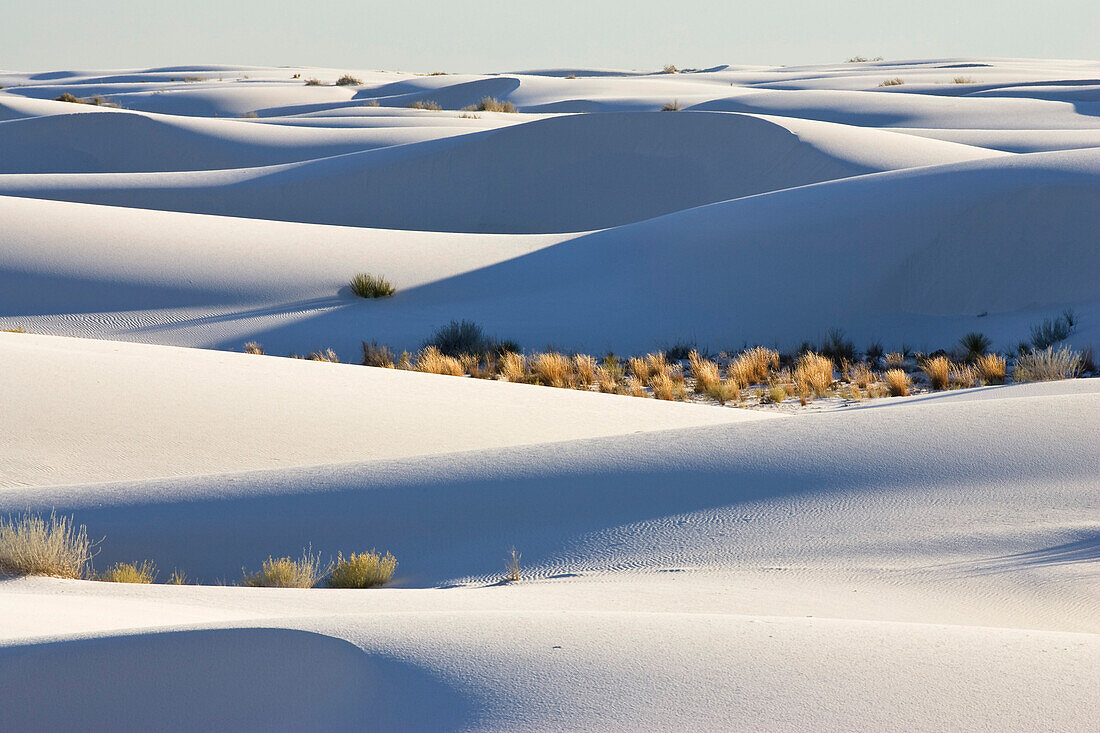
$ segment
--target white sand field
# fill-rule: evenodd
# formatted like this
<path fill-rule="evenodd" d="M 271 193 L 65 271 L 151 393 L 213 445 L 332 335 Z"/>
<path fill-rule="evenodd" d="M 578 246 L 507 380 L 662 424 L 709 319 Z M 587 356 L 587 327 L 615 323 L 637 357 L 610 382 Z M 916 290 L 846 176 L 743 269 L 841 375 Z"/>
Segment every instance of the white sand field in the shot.
<path fill-rule="evenodd" d="M 861 347 L 950 349 L 966 331 L 982 331 L 1003 352 L 1028 339 L 1030 325 L 1072 308 L 1079 322 L 1067 345 L 1100 346 L 1100 62 L 1014 59 L 942 59 L 800 67 L 723 67 L 670 74 L 585 68 L 436 76 L 371 70 L 211 66 L 0 73 L 0 330 L 0 366 L 0 514 L 71 514 L 99 542 L 95 568 L 142 559 L 187 573 L 191 586 L 0 576 L 0 730 L 379 730 L 1094 731 L 1100 708 L 1100 379 L 1011 384 L 797 409 L 740 409 L 358 366 L 362 340 L 413 350 L 449 320 L 469 319 L 525 348 L 639 354 L 687 340 L 715 352 L 759 343 L 790 351 L 839 327 Z M 399 558 L 395 579 L 376 590 L 237 587 L 243 569 L 309 546 L 327 556 L 379 548 Z M 391 299 L 365 301 L 349 292 L 348 280 L 362 270 L 385 275 L 399 289 Z M 462 111 L 487 95 L 516 104 L 518 113 Z M 344 364 L 278 358 L 332 347 Z M 522 552 L 521 581 L 502 582 L 506 554 Z M 55 101 L 62 94 L 102 97 L 119 108 Z M 239 353 L 247 340 L 263 343 L 268 356 Z M 362 84 L 333 85 L 346 72 Z"/>

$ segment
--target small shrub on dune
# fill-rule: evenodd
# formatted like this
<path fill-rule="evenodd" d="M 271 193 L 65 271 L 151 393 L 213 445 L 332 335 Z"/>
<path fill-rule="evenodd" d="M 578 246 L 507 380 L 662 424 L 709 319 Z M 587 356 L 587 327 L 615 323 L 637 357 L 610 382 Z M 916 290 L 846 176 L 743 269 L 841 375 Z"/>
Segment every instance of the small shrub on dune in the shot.
<path fill-rule="evenodd" d="M 632 377 L 637 380 L 644 383 L 650 378 L 650 371 L 648 362 L 643 357 L 630 357 L 627 362 L 629 371 Z"/>
<path fill-rule="evenodd" d="M 322 351 L 317 351 L 311 352 L 306 360 L 313 361 L 331 363 L 339 363 L 339 359 L 333 349 L 329 348 Z"/>
<path fill-rule="evenodd" d="M 670 64 L 663 67 L 663 73 L 668 74 L 675 74 L 679 71 L 675 65 Z"/>
<path fill-rule="evenodd" d="M 458 358 L 443 354 L 437 346 L 427 346 L 416 357 L 416 370 L 421 372 L 453 376 L 465 376 L 465 371 Z"/>
<path fill-rule="evenodd" d="M 580 388 L 586 389 L 592 385 L 595 381 L 595 375 L 597 366 L 596 361 L 592 356 L 584 354 L 577 354 L 573 356 L 574 366 L 574 373 L 576 386 Z"/>
<path fill-rule="evenodd" d="M 463 370 L 473 378 L 482 379 L 488 379 L 494 377 L 494 359 L 492 355 L 470 354 L 465 354 L 458 358 Z"/>
<path fill-rule="evenodd" d="M 967 334 L 960 339 L 959 343 L 965 354 L 965 360 L 969 363 L 975 362 L 978 358 L 987 353 L 992 343 L 990 339 L 983 334 L 976 332 L 972 332 Z"/>
<path fill-rule="evenodd" d="M 518 113 L 517 107 L 511 101 L 501 101 L 489 96 L 486 96 L 480 100 L 478 104 L 465 107 L 463 110 L 469 112 L 480 111 L 506 113 Z"/>
<path fill-rule="evenodd" d="M 950 382 L 951 362 L 944 356 L 937 356 L 926 359 L 922 365 L 921 368 L 927 377 L 933 390 L 944 390 L 949 388 Z"/>
<path fill-rule="evenodd" d="M 1052 346 L 1045 349 L 1027 352 L 1019 355 L 1015 361 L 1013 376 L 1015 382 L 1051 381 L 1075 378 L 1079 372 L 1080 364 L 1080 354 L 1066 347 L 1055 350 Z"/>
<path fill-rule="evenodd" d="M 736 381 L 732 379 L 726 379 L 715 383 L 705 394 L 723 405 L 729 402 L 738 402 L 742 399 L 740 389 Z"/>
<path fill-rule="evenodd" d="M 402 352 L 395 366 L 396 369 L 409 371 L 414 370 L 413 359 L 413 355 L 407 351 L 402 351 Z"/>
<path fill-rule="evenodd" d="M 859 363 L 859 364 L 850 365 L 847 371 L 847 375 L 850 382 L 861 390 L 865 390 L 876 381 L 874 373 L 866 364 Z"/>
<path fill-rule="evenodd" d="M 904 369 L 905 363 L 905 356 L 900 352 L 891 352 L 885 355 L 887 367 L 891 369 Z"/>
<path fill-rule="evenodd" d="M 37 515 L 25 514 L 19 517 L 0 519 L 0 571 L 10 574 L 23 575 L 41 575 L 65 578 L 82 578 L 90 564 L 93 546 L 88 538 L 85 526 L 76 526 L 71 518 L 57 516 L 52 512 L 47 520 Z"/>
<path fill-rule="evenodd" d="M 362 80 L 347 74 L 345 74 L 338 79 L 335 83 L 338 86 L 357 86 L 363 84 Z"/>
<path fill-rule="evenodd" d="M 1048 319 L 1032 327 L 1031 334 L 1031 344 L 1035 349 L 1042 350 L 1052 346 L 1066 339 L 1076 330 L 1077 318 L 1074 312 L 1066 309 L 1061 316 L 1053 319 Z"/>
<path fill-rule="evenodd" d="M 528 382 L 529 376 L 526 357 L 522 354 L 516 352 L 508 351 L 501 355 L 499 365 L 500 371 L 500 375 L 505 381 L 519 383 Z"/>
<path fill-rule="evenodd" d="M 264 355 L 264 350 L 261 344 L 252 340 L 244 345 L 244 353 L 254 355 Z"/>
<path fill-rule="evenodd" d="M 774 386 L 768 389 L 768 398 L 771 403 L 780 404 L 784 402 L 787 398 L 787 392 L 782 386 Z"/>
<path fill-rule="evenodd" d="M 666 103 L 661 107 L 661 111 L 682 111 L 682 106 L 677 99 L 670 102 Z"/>
<path fill-rule="evenodd" d="M 391 553 L 381 555 L 374 550 L 359 554 L 352 554 L 346 559 L 339 553 L 328 580 L 330 586 L 336 588 L 353 588 L 364 589 L 383 585 L 391 579 L 398 563 Z"/>
<path fill-rule="evenodd" d="M 977 358 L 974 365 L 981 383 L 987 385 L 996 385 L 1004 383 L 1007 365 L 1004 357 L 997 354 L 983 354 Z"/>
<path fill-rule="evenodd" d="M 879 84 L 880 87 L 884 87 L 902 85 L 905 83 L 899 76 L 894 78 L 885 80 Z"/>
<path fill-rule="evenodd" d="M 96 576 L 96 580 L 105 582 L 147 584 L 153 583 L 157 575 L 156 566 L 150 561 L 146 560 L 139 563 L 117 563 Z"/>
<path fill-rule="evenodd" d="M 369 366 L 393 369 L 395 366 L 395 357 L 392 351 L 386 345 L 381 345 L 374 341 L 369 342 L 363 341 L 362 346 L 363 358 L 361 364 L 365 366 Z"/>
<path fill-rule="evenodd" d="M 368 273 L 359 273 L 353 277 L 349 284 L 353 293 L 360 297 L 369 299 L 389 297 L 396 293 L 396 288 L 387 280 L 383 277 Z"/>
<path fill-rule="evenodd" d="M 800 357 L 796 363 L 793 375 L 796 387 L 800 395 L 821 396 L 828 394 L 832 387 L 834 365 L 831 359 L 822 355 L 812 352 L 808 352 Z"/>
<path fill-rule="evenodd" d="M 453 321 L 437 330 L 427 342 L 426 346 L 434 346 L 444 355 L 456 357 L 463 354 L 480 353 L 490 350 L 490 344 L 481 327 L 472 321 Z"/>
<path fill-rule="evenodd" d="M 626 378 L 624 382 L 624 389 L 627 394 L 634 397 L 647 397 L 648 395 L 645 389 L 645 384 L 640 380 L 632 376 Z"/>
<path fill-rule="evenodd" d="M 254 587 L 311 588 L 328 572 L 328 568 L 322 566 L 320 554 L 313 554 L 310 549 L 306 549 L 298 560 L 287 557 L 278 558 L 270 557 L 264 562 L 260 571 L 252 574 L 245 572 L 240 585 Z"/>
<path fill-rule="evenodd" d="M 555 352 L 546 352 L 533 355 L 530 361 L 530 368 L 533 378 L 540 384 L 559 388 L 571 386 L 573 377 L 572 361 L 565 355 Z"/>
<path fill-rule="evenodd" d="M 433 111 L 440 111 L 442 108 L 440 104 L 432 100 L 419 100 L 408 105 L 408 108 L 413 109 Z"/>
<path fill-rule="evenodd" d="M 305 86 L 319 86 L 324 85 L 319 79 L 315 78 L 309 78 L 304 83 Z"/>
<path fill-rule="evenodd" d="M 174 569 L 167 580 L 165 584 L 174 585 L 187 585 L 189 582 L 187 575 L 178 569 Z"/>
<path fill-rule="evenodd" d="M 617 394 L 621 392 L 621 387 L 620 383 L 623 378 L 623 370 L 617 363 L 609 364 L 605 359 L 605 363 L 597 367 L 595 374 L 596 384 L 599 391 L 603 393 L 613 394 Z"/>
<path fill-rule="evenodd" d="M 510 555 L 506 560 L 506 569 L 505 580 L 512 582 L 519 582 L 521 574 L 521 561 L 522 555 L 513 547 L 511 550 Z"/>
<path fill-rule="evenodd" d="M 963 364 L 952 364 L 950 371 L 950 383 L 952 388 L 968 388 L 976 386 L 978 382 L 978 371 L 971 366 Z"/>
<path fill-rule="evenodd" d="M 891 396 L 909 396 L 912 383 L 910 378 L 904 370 L 895 368 L 885 372 L 883 376 Z"/>
<path fill-rule="evenodd" d="M 971 84 L 976 83 L 976 80 L 971 77 L 961 76 L 957 76 L 953 78 L 952 82 L 956 84 Z"/>
<path fill-rule="evenodd" d="M 694 380 L 694 392 L 702 394 L 706 394 L 711 390 L 721 381 L 718 366 L 715 362 L 702 358 L 694 348 L 688 355 L 691 373 Z"/>
<path fill-rule="evenodd" d="M 53 100 L 55 101 L 73 103 L 83 104 L 85 102 L 83 100 L 68 92 L 66 92 Z"/>

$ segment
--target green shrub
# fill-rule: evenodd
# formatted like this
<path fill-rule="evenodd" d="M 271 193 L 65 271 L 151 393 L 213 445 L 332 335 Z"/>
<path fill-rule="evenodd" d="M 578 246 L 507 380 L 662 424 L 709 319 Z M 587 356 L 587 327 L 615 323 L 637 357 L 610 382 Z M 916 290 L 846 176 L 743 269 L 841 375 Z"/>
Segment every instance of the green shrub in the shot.
<path fill-rule="evenodd" d="M 457 357 L 467 354 L 478 354 L 493 350 L 491 341 L 487 339 L 481 327 L 472 321 L 464 320 L 462 321 L 453 321 L 437 330 L 425 344 L 427 346 L 435 346 L 444 356 Z"/>
<path fill-rule="evenodd" d="M 1047 319 L 1031 328 L 1031 345 L 1036 349 L 1043 350 L 1066 339 L 1076 330 L 1077 318 L 1073 310 L 1065 310 L 1061 316 L 1053 319 Z"/>
<path fill-rule="evenodd" d="M 387 280 L 383 277 L 367 273 L 359 273 L 352 278 L 350 285 L 352 292 L 356 295 L 363 298 L 379 298 L 390 297 L 396 292 L 396 288 Z"/>
<path fill-rule="evenodd" d="M 335 83 L 338 86 L 357 86 L 363 84 L 362 80 L 347 74 L 345 74 L 338 79 Z"/>

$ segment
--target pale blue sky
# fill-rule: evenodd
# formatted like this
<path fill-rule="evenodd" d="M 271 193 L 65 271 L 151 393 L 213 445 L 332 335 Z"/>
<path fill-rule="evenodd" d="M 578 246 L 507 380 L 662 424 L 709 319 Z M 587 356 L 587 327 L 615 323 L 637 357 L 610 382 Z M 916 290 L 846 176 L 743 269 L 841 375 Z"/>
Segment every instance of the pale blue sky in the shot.
<path fill-rule="evenodd" d="M 0 5 L 0 70 L 46 70 L 114 68 L 206 63 L 320 66 L 342 68 L 485 72 L 580 65 L 653 70 L 669 63 L 684 67 L 703 67 L 723 63 L 788 65 L 839 62 L 855 54 L 896 59 L 938 57 L 1007 56 L 1100 59 L 1100 0 L 876 0 L 789 0 L 782 2 L 611 0 L 482 0 L 358 1 L 206 0 L 4 0 Z"/>

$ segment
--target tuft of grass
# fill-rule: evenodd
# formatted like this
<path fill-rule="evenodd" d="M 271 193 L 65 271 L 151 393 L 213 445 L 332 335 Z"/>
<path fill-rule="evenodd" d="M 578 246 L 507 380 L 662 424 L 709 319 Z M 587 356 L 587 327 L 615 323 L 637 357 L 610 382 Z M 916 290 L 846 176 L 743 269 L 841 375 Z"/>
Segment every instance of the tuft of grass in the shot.
<path fill-rule="evenodd" d="M 328 348 L 322 351 L 317 351 L 311 352 L 307 358 L 307 360 L 320 362 L 333 363 L 340 363 L 337 355 L 332 348 Z"/>
<path fill-rule="evenodd" d="M 68 92 L 65 92 L 55 99 L 54 101 L 83 104 L 84 102 L 83 100 Z"/>
<path fill-rule="evenodd" d="M 830 358 L 810 351 L 801 356 L 796 363 L 793 377 L 798 393 L 802 396 L 824 396 L 832 389 L 834 364 Z"/>
<path fill-rule="evenodd" d="M 901 85 L 905 83 L 899 76 L 894 78 L 885 80 L 877 86 L 883 87 Z"/>
<path fill-rule="evenodd" d="M 186 574 L 177 569 L 174 569 L 167 579 L 166 584 L 173 585 L 185 585 L 189 584 L 189 580 Z"/>
<path fill-rule="evenodd" d="M 885 372 L 883 376 L 891 396 L 909 396 L 912 383 L 910 378 L 906 372 L 902 369 L 894 368 Z"/>
<path fill-rule="evenodd" d="M 617 394 L 621 392 L 621 387 L 620 383 L 624 375 L 623 370 L 616 359 L 605 359 L 603 364 L 597 367 L 595 375 L 596 384 L 599 391 L 603 393 L 613 394 Z"/>
<path fill-rule="evenodd" d="M 505 581 L 516 582 L 520 580 L 521 568 L 521 561 L 522 555 L 516 551 L 515 546 L 510 550 L 510 555 L 506 560 L 506 568 Z"/>
<path fill-rule="evenodd" d="M 362 80 L 345 73 L 334 83 L 338 86 L 358 86 L 363 84 Z"/>
<path fill-rule="evenodd" d="M 15 333 L 28 333 L 24 328 L 20 327 L 15 327 L 13 328 L 0 329 L 0 332 Z"/>
<path fill-rule="evenodd" d="M 991 385 L 1004 384 L 1007 364 L 1005 358 L 997 354 L 983 354 L 976 359 L 974 367 L 982 384 Z"/>
<path fill-rule="evenodd" d="M 785 389 L 781 386 L 772 386 L 768 391 L 768 398 L 771 403 L 780 404 L 786 400 L 788 395 Z"/>
<path fill-rule="evenodd" d="M 1046 349 L 1064 340 L 1074 333 L 1078 322 L 1075 313 L 1071 310 L 1065 310 L 1061 316 L 1053 319 L 1047 319 L 1031 328 L 1031 344 L 1033 348 L 1040 350 Z"/>
<path fill-rule="evenodd" d="M 244 345 L 244 353 L 256 355 L 264 355 L 264 350 L 261 344 L 251 340 Z"/>
<path fill-rule="evenodd" d="M 953 78 L 952 82 L 956 84 L 971 84 L 976 83 L 976 80 L 971 77 L 961 76 L 957 76 Z"/>
<path fill-rule="evenodd" d="M 479 325 L 471 321 L 453 321 L 437 330 L 424 345 L 436 347 L 443 355 L 457 357 L 463 354 L 470 354 L 481 353 L 492 350 L 492 345 Z"/>
<path fill-rule="evenodd" d="M 319 79 L 315 78 L 309 78 L 304 83 L 305 86 L 319 86 L 324 85 Z"/>
<path fill-rule="evenodd" d="M 694 348 L 688 354 L 691 373 L 694 380 L 694 392 L 702 394 L 707 394 L 719 384 L 721 380 L 718 366 L 715 362 L 702 358 Z"/>
<path fill-rule="evenodd" d="M 575 354 L 573 358 L 574 379 L 576 388 L 588 389 L 595 381 L 595 375 L 597 366 L 595 358 L 589 355 L 583 354 Z"/>
<path fill-rule="evenodd" d="M 666 74 L 674 74 L 679 72 L 678 68 L 675 65 L 669 64 L 663 67 L 662 72 Z"/>
<path fill-rule="evenodd" d="M 276 558 L 270 557 L 263 563 L 260 571 L 252 574 L 243 571 L 241 586 L 256 587 L 313 588 L 319 580 L 327 574 L 329 567 L 323 567 L 320 554 L 313 554 L 311 548 L 303 549 L 302 557 L 296 560 L 289 557 Z"/>
<path fill-rule="evenodd" d="M 395 368 L 395 356 L 388 346 L 382 345 L 374 341 L 369 342 L 363 341 L 362 346 L 363 358 L 361 364 L 365 366 L 369 366 L 392 369 Z"/>
<path fill-rule="evenodd" d="M 65 578 L 83 578 L 90 564 L 93 546 L 89 540 L 85 525 L 76 526 L 71 517 L 59 517 L 53 512 L 47 519 L 31 514 L 0 519 L 0 571 L 10 574 L 23 575 L 41 575 Z"/>
<path fill-rule="evenodd" d="M 485 96 L 477 104 L 464 107 L 462 111 L 469 112 L 475 112 L 480 111 L 506 113 L 517 113 L 518 109 L 515 104 L 509 101 L 502 101 L 490 96 Z"/>
<path fill-rule="evenodd" d="M 350 282 L 350 288 L 355 295 L 364 298 L 379 298 L 390 297 L 396 292 L 396 288 L 387 280 L 381 276 L 368 273 L 357 273 Z"/>
<path fill-rule="evenodd" d="M 147 584 L 153 583 L 157 575 L 156 566 L 150 561 L 146 560 L 139 563 L 117 563 L 96 576 L 96 580 L 105 582 Z"/>
<path fill-rule="evenodd" d="M 1052 346 L 1045 349 L 1027 352 L 1019 355 L 1015 361 L 1013 376 L 1015 382 L 1051 381 L 1075 378 L 1079 372 L 1081 361 L 1080 354 L 1065 346 L 1056 351 Z"/>
<path fill-rule="evenodd" d="M 645 384 L 640 380 L 632 376 L 626 378 L 624 381 L 624 389 L 626 393 L 634 397 L 648 397 L 648 394 L 645 389 Z"/>
<path fill-rule="evenodd" d="M 950 384 L 950 374 L 952 366 L 950 361 L 944 356 L 937 356 L 926 359 L 922 365 L 921 368 L 927 377 L 933 390 L 944 390 L 949 388 Z"/>
<path fill-rule="evenodd" d="M 741 388 L 766 382 L 771 371 L 779 367 L 779 355 L 776 351 L 758 346 L 740 353 L 727 367 L 727 375 L 736 381 Z"/>
<path fill-rule="evenodd" d="M 464 376 L 466 372 L 462 364 L 458 358 L 443 354 L 437 346 L 427 346 L 416 356 L 416 370 L 422 372 L 453 376 Z"/>
<path fill-rule="evenodd" d="M 531 373 L 536 383 L 559 388 L 572 386 L 573 380 L 573 365 L 570 358 L 562 354 L 553 351 L 534 354 L 530 360 Z"/>
<path fill-rule="evenodd" d="M 652 375 L 648 383 L 656 399 L 670 401 L 679 401 L 684 399 L 686 392 L 682 379 L 677 380 L 672 368 L 665 368 Z"/>
<path fill-rule="evenodd" d="M 661 111 L 681 111 L 682 107 L 681 103 L 677 100 L 673 100 L 672 102 L 667 102 L 661 107 Z"/>
<path fill-rule="evenodd" d="M 384 556 L 371 549 L 371 551 L 358 554 L 352 553 L 345 559 L 342 553 L 338 555 L 328 580 L 330 586 L 336 588 L 353 588 L 364 589 L 383 585 L 391 579 L 398 564 L 393 555 L 387 552 Z"/>
<path fill-rule="evenodd" d="M 741 399 L 741 393 L 738 384 L 732 378 L 720 381 L 711 387 L 705 394 L 723 405 L 729 402 L 739 402 Z"/>
<path fill-rule="evenodd" d="M 408 108 L 413 109 L 436 111 L 443 110 L 440 104 L 432 100 L 419 100 L 408 105 Z"/>
<path fill-rule="evenodd" d="M 969 365 L 959 364 L 952 364 L 950 371 L 950 384 L 953 389 L 966 388 L 974 387 L 978 384 L 979 378 L 978 371 L 973 367 Z"/>
<path fill-rule="evenodd" d="M 868 365 L 860 363 L 849 366 L 847 375 L 850 382 L 860 389 L 865 390 L 876 381 L 875 375 Z"/>
<path fill-rule="evenodd" d="M 499 363 L 500 375 L 504 381 L 519 383 L 527 382 L 529 378 L 529 374 L 526 356 L 517 352 L 507 351 L 501 355 Z"/>

